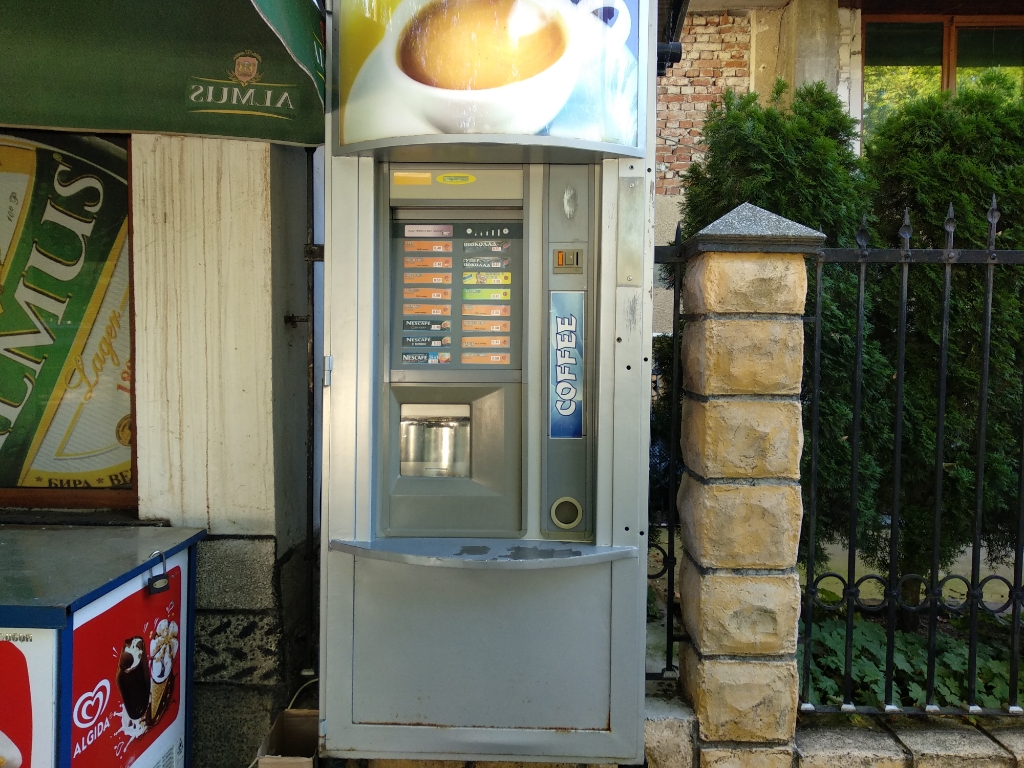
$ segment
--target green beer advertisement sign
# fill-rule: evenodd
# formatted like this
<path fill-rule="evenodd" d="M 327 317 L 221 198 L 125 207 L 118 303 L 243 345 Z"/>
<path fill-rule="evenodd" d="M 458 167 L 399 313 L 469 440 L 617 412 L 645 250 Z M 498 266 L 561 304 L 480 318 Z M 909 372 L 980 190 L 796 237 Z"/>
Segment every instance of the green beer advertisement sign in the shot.
<path fill-rule="evenodd" d="M 127 146 L 102 138 L 53 133 L 0 133 L 0 487 L 122 488 L 131 486 L 132 427 L 131 412 L 132 373 L 130 325 Z"/>

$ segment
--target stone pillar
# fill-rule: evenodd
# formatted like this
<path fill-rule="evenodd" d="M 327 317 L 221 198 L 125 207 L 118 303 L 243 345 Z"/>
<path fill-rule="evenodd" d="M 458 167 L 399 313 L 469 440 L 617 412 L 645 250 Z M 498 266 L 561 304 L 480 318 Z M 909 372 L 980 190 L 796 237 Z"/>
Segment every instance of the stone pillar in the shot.
<path fill-rule="evenodd" d="M 696 712 L 702 766 L 789 768 L 792 759 L 797 707 L 797 668 L 795 658 L 801 589 L 795 568 L 802 512 L 799 478 L 803 437 L 800 396 L 803 356 L 803 316 L 807 283 L 804 257 L 822 246 L 824 235 L 746 203 L 701 231 L 687 245 L 689 260 L 683 290 L 683 305 L 687 320 L 682 339 L 683 360 L 682 455 L 686 468 L 678 496 L 683 547 L 679 578 L 684 626 L 690 640 L 681 644 L 680 665 L 684 689 Z"/>

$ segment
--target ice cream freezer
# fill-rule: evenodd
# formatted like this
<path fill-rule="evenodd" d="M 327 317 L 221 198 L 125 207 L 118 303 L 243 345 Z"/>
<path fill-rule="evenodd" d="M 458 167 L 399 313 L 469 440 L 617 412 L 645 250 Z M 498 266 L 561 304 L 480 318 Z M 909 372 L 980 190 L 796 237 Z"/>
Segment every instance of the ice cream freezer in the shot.
<path fill-rule="evenodd" d="M 202 530 L 160 527 L 16 526 L 0 526 L 0 768 L 183 768 L 190 765 L 191 690 L 196 554 L 196 544 L 205 535 Z"/>

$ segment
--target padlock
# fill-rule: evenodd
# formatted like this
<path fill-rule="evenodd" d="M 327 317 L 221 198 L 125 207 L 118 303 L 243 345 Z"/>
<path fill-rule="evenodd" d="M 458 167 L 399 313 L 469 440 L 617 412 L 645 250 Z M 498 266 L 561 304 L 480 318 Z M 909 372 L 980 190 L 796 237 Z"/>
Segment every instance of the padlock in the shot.
<path fill-rule="evenodd" d="M 159 555 L 162 563 L 163 573 L 150 576 L 148 582 L 148 590 L 150 594 L 155 594 L 167 591 L 170 587 L 169 578 L 167 574 L 166 558 L 162 551 L 157 550 L 150 554 L 150 558 Z"/>

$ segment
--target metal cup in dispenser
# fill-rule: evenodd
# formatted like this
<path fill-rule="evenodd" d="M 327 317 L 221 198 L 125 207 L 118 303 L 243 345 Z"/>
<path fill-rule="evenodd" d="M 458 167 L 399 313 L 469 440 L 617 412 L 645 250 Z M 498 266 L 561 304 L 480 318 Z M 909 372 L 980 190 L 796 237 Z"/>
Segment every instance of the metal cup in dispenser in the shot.
<path fill-rule="evenodd" d="M 471 410 L 469 405 L 428 405 L 402 404 L 400 414 L 401 475 L 424 477 L 470 477 Z"/>

